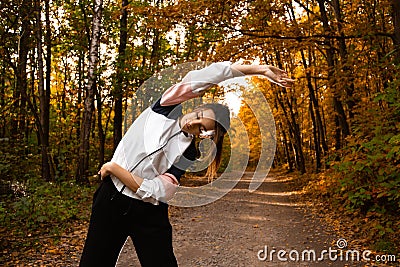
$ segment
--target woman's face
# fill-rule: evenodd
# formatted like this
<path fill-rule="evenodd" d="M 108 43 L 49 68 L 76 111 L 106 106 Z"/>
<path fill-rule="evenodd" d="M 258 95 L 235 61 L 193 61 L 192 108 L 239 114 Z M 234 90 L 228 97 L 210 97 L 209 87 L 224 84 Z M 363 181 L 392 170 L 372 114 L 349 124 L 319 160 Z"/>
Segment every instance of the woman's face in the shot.
<path fill-rule="evenodd" d="M 190 113 L 186 114 L 181 117 L 180 124 L 182 131 L 197 136 L 203 131 L 206 131 L 215 130 L 215 116 L 214 112 L 210 109 L 197 109 Z"/>

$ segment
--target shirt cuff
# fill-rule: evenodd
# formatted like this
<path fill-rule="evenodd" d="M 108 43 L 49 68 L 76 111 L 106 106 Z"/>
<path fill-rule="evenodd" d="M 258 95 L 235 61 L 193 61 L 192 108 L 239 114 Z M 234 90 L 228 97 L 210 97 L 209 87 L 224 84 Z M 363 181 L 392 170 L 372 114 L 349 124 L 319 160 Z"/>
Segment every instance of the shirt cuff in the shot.
<path fill-rule="evenodd" d="M 154 200 L 159 201 L 166 203 L 173 198 L 179 185 L 174 175 L 168 173 L 160 175 L 155 178 L 151 180 L 147 179 L 144 179 L 141 185 L 137 191 L 136 194 L 144 201 L 150 202 L 154 202 Z"/>

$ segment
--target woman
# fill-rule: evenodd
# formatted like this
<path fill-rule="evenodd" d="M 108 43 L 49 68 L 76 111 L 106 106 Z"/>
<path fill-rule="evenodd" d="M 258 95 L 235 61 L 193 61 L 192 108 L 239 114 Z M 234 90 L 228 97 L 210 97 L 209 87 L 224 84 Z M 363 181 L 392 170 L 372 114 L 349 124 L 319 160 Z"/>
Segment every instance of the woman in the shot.
<path fill-rule="evenodd" d="M 132 238 L 141 266 L 178 266 L 173 252 L 172 241 L 172 228 L 169 222 L 167 201 L 173 197 L 179 184 L 179 180 L 196 156 L 194 137 L 210 138 L 215 142 L 217 150 L 214 160 L 208 168 L 207 175 L 214 176 L 218 167 L 221 156 L 223 138 L 230 125 L 229 109 L 221 104 L 207 104 L 197 108 L 192 112 L 182 116 L 180 103 L 203 94 L 213 85 L 234 77 L 246 75 L 263 75 L 273 82 L 285 87 L 290 87 L 293 82 L 284 71 L 269 65 L 245 65 L 222 62 L 213 64 L 203 69 L 189 72 L 181 82 L 171 87 L 150 107 L 145 110 L 134 122 L 120 142 L 111 161 L 103 165 L 99 172 L 103 181 L 95 193 L 88 233 L 81 259 L 80 266 L 115 266 L 119 253 L 128 236 Z"/>

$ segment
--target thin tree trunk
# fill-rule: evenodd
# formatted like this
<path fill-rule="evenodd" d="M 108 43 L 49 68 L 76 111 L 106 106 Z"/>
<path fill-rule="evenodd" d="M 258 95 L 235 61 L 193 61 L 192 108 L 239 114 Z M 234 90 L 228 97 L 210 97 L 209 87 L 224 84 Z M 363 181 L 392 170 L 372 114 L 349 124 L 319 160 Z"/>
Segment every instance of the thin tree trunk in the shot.
<path fill-rule="evenodd" d="M 102 104 L 101 95 L 99 91 L 100 90 L 95 90 L 96 95 L 97 113 L 97 120 L 98 132 L 100 144 L 100 149 L 98 157 L 99 167 L 99 168 L 104 164 L 105 150 L 105 133 L 103 128 L 102 119 Z"/>
<path fill-rule="evenodd" d="M 158 65 L 159 60 L 160 38 L 160 32 L 158 29 L 154 29 L 153 32 L 153 38 L 151 55 L 150 60 L 150 70 L 153 72 L 157 70 L 159 66 Z"/>
<path fill-rule="evenodd" d="M 398 64 L 400 63 L 400 1 L 398 0 L 391 0 L 392 8 L 392 14 L 394 31 L 392 39 L 393 39 L 394 44 L 396 51 L 395 63 Z"/>
<path fill-rule="evenodd" d="M 46 63 L 46 77 L 45 86 L 46 104 L 46 108 L 44 116 L 45 124 L 45 129 L 44 129 L 46 137 L 48 141 L 49 147 L 51 146 L 49 141 L 50 135 L 50 110 L 51 88 L 51 61 L 52 53 L 51 51 L 52 47 L 51 38 L 52 34 L 51 30 L 50 13 L 50 9 L 49 0 L 45 0 L 45 10 L 46 32 L 45 36 L 46 50 L 46 55 L 45 59 Z M 55 176 L 55 172 L 54 165 L 52 160 L 51 153 L 49 157 L 49 163 L 50 173 L 52 180 Z"/>
<path fill-rule="evenodd" d="M 292 136 L 294 140 L 294 144 L 296 156 L 296 160 L 298 168 L 301 173 L 305 173 L 306 171 L 305 161 L 302 144 L 301 132 L 299 124 L 297 121 L 298 115 L 297 108 L 293 107 L 295 106 L 297 101 L 293 93 L 290 100 L 286 88 L 283 88 L 282 91 L 284 95 L 284 99 L 288 108 L 289 108 L 291 124 L 292 126 L 291 128 Z M 275 50 L 275 54 L 277 61 L 279 69 L 283 69 L 282 61 L 279 52 Z M 289 115 L 285 114 L 288 119 L 289 121 Z M 283 102 L 282 107 L 283 109 Z M 286 109 L 285 112 L 286 113 Z"/>
<path fill-rule="evenodd" d="M 342 139 L 344 140 L 346 136 L 350 135 L 350 130 L 345 112 L 337 91 L 337 86 L 335 80 L 335 65 L 334 60 L 335 54 L 333 45 L 329 39 L 325 40 L 327 48 L 326 52 L 328 68 L 328 78 L 332 89 L 333 99 L 333 105 L 335 112 L 335 122 L 337 129 L 336 128 L 335 140 L 336 144 L 335 145 L 336 148 L 342 148 Z M 322 22 L 324 30 L 326 34 L 331 34 L 327 13 L 325 8 L 325 4 L 326 0 L 317 0 L 319 5 L 321 17 Z"/>
<path fill-rule="evenodd" d="M 301 50 L 301 54 L 304 67 L 306 71 L 306 76 L 307 84 L 309 91 L 309 96 L 310 100 L 309 107 L 309 112 L 312 120 L 313 136 L 315 154 L 316 164 L 316 172 L 319 172 L 321 165 L 321 149 L 320 144 L 323 143 L 324 150 L 327 151 L 328 149 L 325 140 L 325 136 L 323 132 L 321 118 L 319 110 L 318 101 L 316 97 L 314 88 L 312 84 L 311 73 L 309 67 L 312 61 L 311 53 L 309 50 L 309 63 L 307 64 L 303 49 Z M 297 25 L 296 16 L 293 6 L 289 4 L 291 18 L 293 23 Z"/>
<path fill-rule="evenodd" d="M 292 109 L 292 106 L 287 98 L 287 92 L 283 87 L 282 91 L 284 95 L 285 101 L 280 97 L 278 93 L 275 94 L 277 100 L 283 111 L 285 119 L 286 119 L 288 126 L 291 139 L 295 142 L 293 144 L 294 148 L 295 158 L 297 169 L 302 173 L 306 173 L 304 155 L 302 150 L 301 135 L 298 123 L 296 121 L 296 117 Z M 285 104 L 287 103 L 290 115 L 288 113 Z"/>
<path fill-rule="evenodd" d="M 64 76 L 63 85 L 63 89 L 61 93 L 61 108 L 60 106 L 61 111 L 61 115 L 65 120 L 67 116 L 67 114 L 66 105 L 67 107 L 66 100 L 66 94 L 68 86 L 68 82 L 70 78 L 68 76 L 68 64 L 67 57 L 65 57 L 63 61 L 64 65 Z"/>
<path fill-rule="evenodd" d="M 322 147 L 324 157 L 328 152 L 329 150 L 326 138 L 326 132 L 324 126 L 323 120 L 323 116 L 321 113 L 323 112 L 323 108 L 320 109 L 320 106 L 318 100 L 319 99 L 317 89 L 317 84 L 314 80 L 314 83 L 311 83 L 311 87 L 313 90 L 314 91 L 310 92 L 310 97 L 314 107 L 316 116 L 316 121 L 318 128 L 319 137 L 319 141 Z M 311 50 L 309 50 L 309 62 L 315 61 L 312 59 L 315 58 L 315 55 L 311 55 Z"/>
<path fill-rule="evenodd" d="M 84 53 L 79 54 L 78 65 L 78 82 L 77 103 L 76 110 L 77 108 L 77 113 L 76 118 L 77 116 L 76 123 L 76 134 L 77 140 L 80 140 L 81 132 L 81 115 L 82 111 L 81 107 L 82 101 L 83 85 L 83 81 L 84 61 Z"/>
<path fill-rule="evenodd" d="M 114 91 L 114 134 L 113 132 L 114 151 L 122 138 L 122 129 L 123 97 L 124 71 L 126 49 L 127 43 L 127 10 L 128 0 L 122 0 L 122 12 L 120 20 L 120 42 L 118 50 L 117 77 L 117 82 Z"/>
<path fill-rule="evenodd" d="M 92 124 L 92 119 L 94 111 L 94 99 L 96 87 L 96 81 L 97 75 L 95 72 L 98 62 L 98 57 L 100 42 L 100 34 L 103 0 L 95 0 L 93 19 L 92 26 L 92 31 L 90 43 L 88 81 L 86 88 L 87 93 L 84 104 L 84 109 L 81 135 L 77 169 L 76 176 L 76 181 L 80 183 L 88 183 L 89 156 L 90 136 Z"/>
<path fill-rule="evenodd" d="M 23 1 L 20 8 L 21 27 L 18 45 L 18 58 L 16 70 L 16 80 L 15 89 L 13 93 L 14 104 L 13 105 L 13 114 L 16 114 L 14 119 L 11 122 L 11 135 L 16 136 L 20 135 L 24 130 L 23 128 L 25 124 L 25 116 L 23 115 L 25 112 L 27 92 L 27 65 L 28 53 L 30 49 L 31 43 L 30 37 L 32 29 L 31 28 L 31 21 L 30 23 L 32 6 L 30 1 Z"/>
<path fill-rule="evenodd" d="M 347 64 L 348 60 L 348 53 L 345 38 L 338 38 L 339 48 L 339 53 L 341 57 L 341 61 L 343 66 L 342 68 L 344 77 L 346 81 L 343 85 L 344 89 L 346 93 L 346 100 L 345 102 L 347 106 L 349 117 L 351 120 L 354 116 L 353 110 L 356 104 L 354 97 L 354 92 L 355 88 L 353 75 L 352 72 L 352 68 Z M 334 9 L 335 16 L 337 21 L 339 36 L 344 37 L 345 36 L 343 30 L 343 22 L 339 0 L 332 0 L 332 4 Z"/>
<path fill-rule="evenodd" d="M 0 65 L 1 70 L 0 75 L 0 107 L 4 107 L 5 105 L 5 83 L 6 85 L 5 76 L 5 67 L 3 64 L 1 67 Z M 7 124 L 7 120 L 5 114 L 2 114 L 0 118 L 1 119 L 0 124 L 1 125 L 0 130 L 0 138 L 4 138 L 6 136 L 6 132 L 7 130 L 5 126 Z"/>
<path fill-rule="evenodd" d="M 47 99 L 48 95 L 45 89 L 44 85 L 44 75 L 43 52 L 42 33 L 41 12 L 41 8 L 39 0 L 35 0 L 36 18 L 36 31 L 37 45 L 38 67 L 38 87 L 40 103 L 40 122 L 39 134 L 41 147 L 42 165 L 41 163 L 42 171 L 42 178 L 46 181 L 51 181 L 55 177 L 52 177 L 50 172 L 49 143 L 49 102 Z"/>
<path fill-rule="evenodd" d="M 314 111 L 312 102 L 310 100 L 309 105 L 309 110 L 312 122 L 313 139 L 314 145 L 315 155 L 316 163 L 315 168 L 315 172 L 318 173 L 320 171 L 321 167 L 321 151 L 319 141 L 318 133 Z"/>
<path fill-rule="evenodd" d="M 321 151 L 320 147 L 319 136 L 320 134 L 316 116 L 315 113 L 319 113 L 318 107 L 318 103 L 316 99 L 314 89 L 312 84 L 311 75 L 309 68 L 307 64 L 303 50 L 301 50 L 301 54 L 304 68 L 305 68 L 306 72 L 306 76 L 307 84 L 309 91 L 309 96 L 310 100 L 309 106 L 309 110 L 312 121 L 314 147 L 315 151 L 316 163 L 316 172 L 319 172 L 321 167 Z"/>
<path fill-rule="evenodd" d="M 284 147 L 285 155 L 287 160 L 288 166 L 288 170 L 289 172 L 293 172 L 293 163 L 290 154 L 290 150 L 289 148 L 287 136 L 284 129 L 280 123 L 280 126 L 283 138 Z"/>

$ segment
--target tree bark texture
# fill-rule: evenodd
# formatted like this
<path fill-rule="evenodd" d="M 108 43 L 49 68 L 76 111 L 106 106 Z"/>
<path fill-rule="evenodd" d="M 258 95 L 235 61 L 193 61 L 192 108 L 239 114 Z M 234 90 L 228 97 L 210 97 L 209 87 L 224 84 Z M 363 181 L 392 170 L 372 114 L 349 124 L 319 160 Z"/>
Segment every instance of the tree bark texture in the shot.
<path fill-rule="evenodd" d="M 40 104 L 40 122 L 39 120 L 40 127 L 38 127 L 41 149 L 41 153 L 42 161 L 41 165 L 42 173 L 42 178 L 46 181 L 50 181 L 54 179 L 51 173 L 49 146 L 49 112 L 50 108 L 49 93 L 48 94 L 49 88 L 45 88 L 44 72 L 43 53 L 42 30 L 41 15 L 41 11 L 40 0 L 35 0 L 36 22 L 37 55 L 38 73 L 38 88 Z M 47 66 L 48 69 L 51 66 Z"/>
<path fill-rule="evenodd" d="M 94 99 L 96 87 L 96 82 L 97 76 L 96 69 L 98 62 L 98 58 L 100 42 L 101 24 L 103 0 L 95 0 L 92 24 L 92 29 L 90 41 L 88 76 L 88 82 L 86 86 L 86 95 L 84 105 L 82 128 L 81 134 L 78 163 L 76 177 L 77 182 L 82 183 L 88 183 L 89 156 L 90 138 L 94 109 Z"/>
<path fill-rule="evenodd" d="M 127 44 L 127 10 L 128 0 L 123 0 L 122 5 L 120 21 L 120 42 L 118 50 L 117 75 L 117 81 L 115 87 L 113 96 L 114 98 L 114 133 L 113 131 L 114 151 L 122 138 L 123 102 L 124 73 L 125 57 L 125 52 Z"/>

